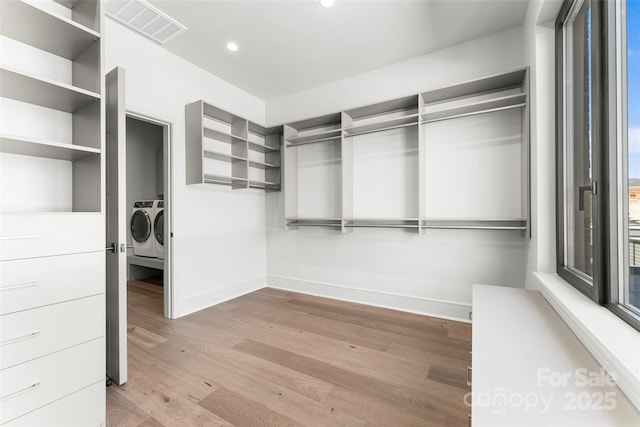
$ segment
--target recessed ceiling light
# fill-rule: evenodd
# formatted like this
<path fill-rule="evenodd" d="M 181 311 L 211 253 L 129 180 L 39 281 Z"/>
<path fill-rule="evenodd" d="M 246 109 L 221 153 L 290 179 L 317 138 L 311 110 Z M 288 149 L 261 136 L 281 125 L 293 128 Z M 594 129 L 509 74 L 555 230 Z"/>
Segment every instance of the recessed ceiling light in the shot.
<path fill-rule="evenodd" d="M 328 8 L 334 5 L 335 4 L 335 0 L 320 0 L 319 2 L 322 7 L 327 8 Z"/>
<path fill-rule="evenodd" d="M 235 42 L 231 42 L 227 43 L 226 47 L 229 51 L 234 52 L 238 51 L 239 47 Z"/>

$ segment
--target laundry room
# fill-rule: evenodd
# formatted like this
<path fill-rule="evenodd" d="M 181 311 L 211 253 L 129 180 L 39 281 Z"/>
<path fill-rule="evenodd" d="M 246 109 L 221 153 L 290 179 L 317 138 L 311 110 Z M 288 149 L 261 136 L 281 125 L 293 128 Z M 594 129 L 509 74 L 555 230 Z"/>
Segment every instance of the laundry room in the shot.
<path fill-rule="evenodd" d="M 126 175 L 126 196 L 128 211 L 129 232 L 127 234 L 127 277 L 129 281 L 140 280 L 162 286 L 165 255 L 164 246 L 164 202 L 163 131 L 162 127 L 144 120 L 132 117 L 126 117 Z"/>

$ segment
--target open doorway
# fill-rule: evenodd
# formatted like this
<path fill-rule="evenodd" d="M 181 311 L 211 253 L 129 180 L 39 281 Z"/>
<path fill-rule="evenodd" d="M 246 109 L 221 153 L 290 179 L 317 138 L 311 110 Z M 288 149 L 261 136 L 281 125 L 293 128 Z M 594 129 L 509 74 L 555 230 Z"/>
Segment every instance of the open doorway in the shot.
<path fill-rule="evenodd" d="M 136 113 L 126 112 L 126 199 L 128 227 L 127 240 L 127 285 L 141 287 L 162 300 L 163 313 L 166 318 L 173 318 L 173 307 L 171 227 L 171 124 Z"/>

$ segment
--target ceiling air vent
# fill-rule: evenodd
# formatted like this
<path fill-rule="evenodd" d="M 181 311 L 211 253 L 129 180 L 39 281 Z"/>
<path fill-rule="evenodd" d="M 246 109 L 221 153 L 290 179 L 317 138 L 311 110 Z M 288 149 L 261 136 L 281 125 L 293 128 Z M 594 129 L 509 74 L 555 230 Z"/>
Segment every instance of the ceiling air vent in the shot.
<path fill-rule="evenodd" d="M 144 0 L 108 0 L 105 9 L 107 15 L 122 23 L 147 37 L 161 44 L 164 44 L 186 31 L 187 27 L 179 23 Z"/>

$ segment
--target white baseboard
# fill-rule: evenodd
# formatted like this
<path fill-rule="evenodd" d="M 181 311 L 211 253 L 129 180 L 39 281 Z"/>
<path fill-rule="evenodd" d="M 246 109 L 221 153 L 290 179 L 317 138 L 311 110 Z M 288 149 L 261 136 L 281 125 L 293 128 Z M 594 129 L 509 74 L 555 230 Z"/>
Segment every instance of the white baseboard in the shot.
<path fill-rule="evenodd" d="M 180 300 L 177 305 L 176 309 L 177 317 L 181 317 L 232 299 L 255 291 L 264 288 L 266 283 L 266 276 L 261 276 L 253 279 L 221 288 L 217 288 L 203 293 Z"/>
<path fill-rule="evenodd" d="M 341 285 L 302 280 L 280 276 L 268 275 L 266 281 L 268 287 L 339 300 L 386 308 L 446 319 L 470 323 L 469 316 L 472 304 L 405 295 L 376 290 L 355 288 Z"/>

